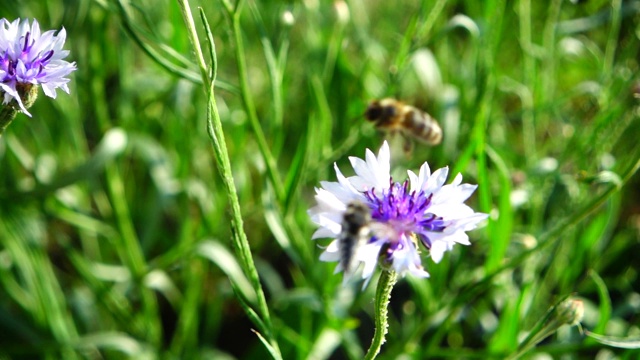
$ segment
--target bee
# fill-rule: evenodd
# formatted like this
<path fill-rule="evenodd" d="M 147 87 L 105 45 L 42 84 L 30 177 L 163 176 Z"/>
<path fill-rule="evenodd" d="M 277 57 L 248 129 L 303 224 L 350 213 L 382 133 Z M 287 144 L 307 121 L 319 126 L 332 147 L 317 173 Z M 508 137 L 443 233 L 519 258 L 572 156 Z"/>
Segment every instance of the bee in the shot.
<path fill-rule="evenodd" d="M 359 201 L 353 201 L 348 204 L 346 210 L 343 215 L 342 228 L 339 238 L 340 260 L 345 276 L 345 281 L 349 278 L 357 265 L 355 255 L 359 247 L 365 244 L 370 233 L 371 214 L 368 206 Z"/>
<path fill-rule="evenodd" d="M 409 153 L 412 147 L 411 138 L 418 140 L 429 145 L 438 145 L 442 140 L 442 130 L 437 121 L 427 113 L 415 107 L 392 98 L 386 98 L 379 100 L 374 100 L 370 102 L 365 112 L 364 117 L 369 121 L 373 122 L 377 129 L 389 133 L 399 133 L 405 138 L 405 151 Z"/>

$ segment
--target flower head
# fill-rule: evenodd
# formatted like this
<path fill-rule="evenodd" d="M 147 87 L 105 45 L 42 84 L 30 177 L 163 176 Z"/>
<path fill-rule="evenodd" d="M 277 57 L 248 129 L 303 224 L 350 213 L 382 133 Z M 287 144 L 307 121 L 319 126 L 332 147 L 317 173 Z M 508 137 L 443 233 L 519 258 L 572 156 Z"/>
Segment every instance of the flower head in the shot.
<path fill-rule="evenodd" d="M 25 105 L 25 99 L 34 86 L 41 85 L 45 94 L 55 99 L 57 87 L 68 93 L 70 92 L 67 84 L 70 79 L 65 77 L 76 69 L 76 64 L 63 60 L 70 51 L 62 49 L 66 38 L 66 32 L 63 27 L 56 35 L 54 29 L 42 33 L 36 20 L 30 25 L 28 20 L 15 19 L 12 23 L 3 18 L 0 21 L 0 93 L 3 105 L 15 101 L 23 112 L 30 116 Z"/>
<path fill-rule="evenodd" d="M 459 173 L 450 184 L 445 185 L 449 168 L 439 169 L 432 173 L 427 163 L 423 164 L 418 174 L 408 170 L 408 179 L 403 182 L 395 182 L 390 175 L 390 153 L 388 145 L 385 141 L 377 157 L 367 148 L 365 160 L 350 156 L 350 161 L 356 175 L 346 178 L 334 164 L 338 182 L 321 182 L 321 188 L 316 188 L 316 205 L 308 211 L 312 221 L 320 226 L 312 238 L 330 238 L 334 239 L 320 256 L 321 261 L 339 261 L 336 272 L 345 270 L 344 248 L 348 245 L 356 263 L 364 263 L 362 274 L 363 279 L 369 280 L 378 264 L 403 276 L 408 273 L 421 277 L 429 276 L 422 266 L 420 247 L 425 248 L 436 263 L 441 261 L 445 252 L 451 250 L 456 243 L 470 245 L 466 231 L 472 230 L 482 221 L 487 218 L 487 214 L 476 212 L 464 203 L 476 189 L 478 185 L 462 184 L 462 177 Z M 354 251 L 352 243 L 345 242 L 345 211 L 353 202 L 365 204 L 370 212 L 370 222 L 367 226 L 366 238 Z M 349 267 L 344 273 L 345 281 L 353 275 L 353 267 Z"/>

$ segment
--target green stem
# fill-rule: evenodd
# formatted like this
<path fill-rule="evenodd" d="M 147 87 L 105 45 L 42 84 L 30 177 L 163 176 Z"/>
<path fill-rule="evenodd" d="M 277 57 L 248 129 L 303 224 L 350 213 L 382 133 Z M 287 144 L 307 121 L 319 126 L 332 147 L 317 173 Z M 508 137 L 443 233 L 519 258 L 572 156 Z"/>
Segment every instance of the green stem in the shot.
<path fill-rule="evenodd" d="M 395 272 L 391 270 L 383 270 L 378 283 L 375 300 L 375 312 L 374 316 L 375 322 L 375 330 L 371 345 L 365 357 L 365 360 L 370 360 L 375 358 L 379 354 L 381 347 L 385 341 L 385 336 L 388 330 L 388 306 L 392 289 L 397 280 L 397 276 Z"/>
<path fill-rule="evenodd" d="M 538 321 L 525 339 L 521 342 L 516 351 L 507 358 L 507 360 L 515 360 L 520 358 L 526 353 L 546 338 L 555 333 L 558 329 L 564 325 L 578 325 L 582 318 L 584 313 L 584 309 L 582 301 L 574 299 L 568 294 L 551 307 L 543 317 Z"/>
<path fill-rule="evenodd" d="M 11 104 L 8 104 L 4 105 L 0 105 L 2 107 L 0 110 L 0 135 L 1 137 L 4 132 L 4 131 L 11 123 L 15 117 L 17 113 L 17 111 Z"/>
<path fill-rule="evenodd" d="M 257 296 L 258 313 L 264 324 L 262 330 L 271 347 L 273 358 L 281 358 L 280 351 L 273 332 L 273 328 L 265 297 L 253 259 L 248 239 L 244 231 L 242 214 L 232 172 L 221 122 L 214 96 L 214 87 L 217 71 L 217 62 L 213 40 L 204 16 L 203 17 L 209 37 L 211 49 L 210 54 L 212 62 L 211 70 L 209 73 L 203 54 L 193 19 L 190 10 L 188 0 L 178 0 L 196 57 L 204 83 L 209 85 L 205 88 L 209 100 L 207 122 L 207 129 L 214 151 L 215 159 L 223 181 L 231 208 L 233 240 L 233 246 L 244 272 L 251 282 Z"/>

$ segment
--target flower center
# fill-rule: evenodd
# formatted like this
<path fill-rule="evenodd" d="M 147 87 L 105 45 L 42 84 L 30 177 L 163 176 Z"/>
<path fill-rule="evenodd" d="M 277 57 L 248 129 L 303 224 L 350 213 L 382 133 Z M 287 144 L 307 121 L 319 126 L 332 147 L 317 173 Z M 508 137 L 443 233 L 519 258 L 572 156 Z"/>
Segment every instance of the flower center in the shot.
<path fill-rule="evenodd" d="M 376 194 L 375 189 L 367 190 L 364 194 L 368 200 L 372 213 L 371 215 L 373 220 L 393 228 L 395 233 L 399 236 L 403 235 L 408 239 L 412 234 L 416 234 L 427 247 L 430 247 L 430 242 L 428 238 L 428 232 L 442 232 L 446 227 L 443 219 L 428 211 L 431 204 L 433 194 L 427 194 L 423 191 L 409 191 L 409 182 L 408 180 L 403 183 L 395 183 L 390 179 L 390 188 L 381 192 L 383 193 Z M 400 239 L 388 239 L 392 241 L 397 241 Z"/>

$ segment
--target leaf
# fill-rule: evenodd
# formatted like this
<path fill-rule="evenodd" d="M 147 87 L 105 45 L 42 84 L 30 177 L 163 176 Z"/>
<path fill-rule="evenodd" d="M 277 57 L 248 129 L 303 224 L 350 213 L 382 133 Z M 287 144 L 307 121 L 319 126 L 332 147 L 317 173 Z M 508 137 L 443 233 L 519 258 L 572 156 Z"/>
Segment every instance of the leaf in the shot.
<path fill-rule="evenodd" d="M 316 360 L 329 359 L 339 344 L 341 343 L 342 339 L 339 332 L 334 329 L 329 328 L 325 327 L 320 333 L 307 357 L 308 360 Z"/>
<path fill-rule="evenodd" d="M 125 333 L 115 332 L 101 332 L 99 333 L 94 333 L 83 337 L 74 342 L 73 346 L 77 348 L 86 348 L 90 349 L 94 347 L 103 350 L 112 350 L 117 351 L 137 359 L 153 359 L 154 355 L 150 346 L 140 342 Z"/>
<path fill-rule="evenodd" d="M 625 338 L 609 336 L 593 333 L 589 331 L 585 330 L 585 334 L 600 343 L 606 345 L 618 348 L 627 349 L 640 349 L 640 338 Z"/>
<path fill-rule="evenodd" d="M 271 345 L 259 332 L 252 329 L 252 333 L 253 331 L 258 337 L 265 347 L 269 352 L 273 359 L 282 359 L 281 355 Z"/>
<path fill-rule="evenodd" d="M 589 274 L 592 278 L 597 288 L 600 300 L 599 313 L 599 320 L 598 324 L 596 328 L 597 331 L 604 331 L 607 323 L 611 317 L 612 309 L 611 300 L 607 286 L 605 281 L 594 271 L 590 271 Z"/>
<path fill-rule="evenodd" d="M 233 284 L 242 294 L 253 307 L 257 302 L 257 297 L 255 291 L 243 272 L 235 257 L 225 248 L 220 243 L 209 240 L 200 243 L 197 250 L 198 254 L 211 261 L 221 269 Z"/>

